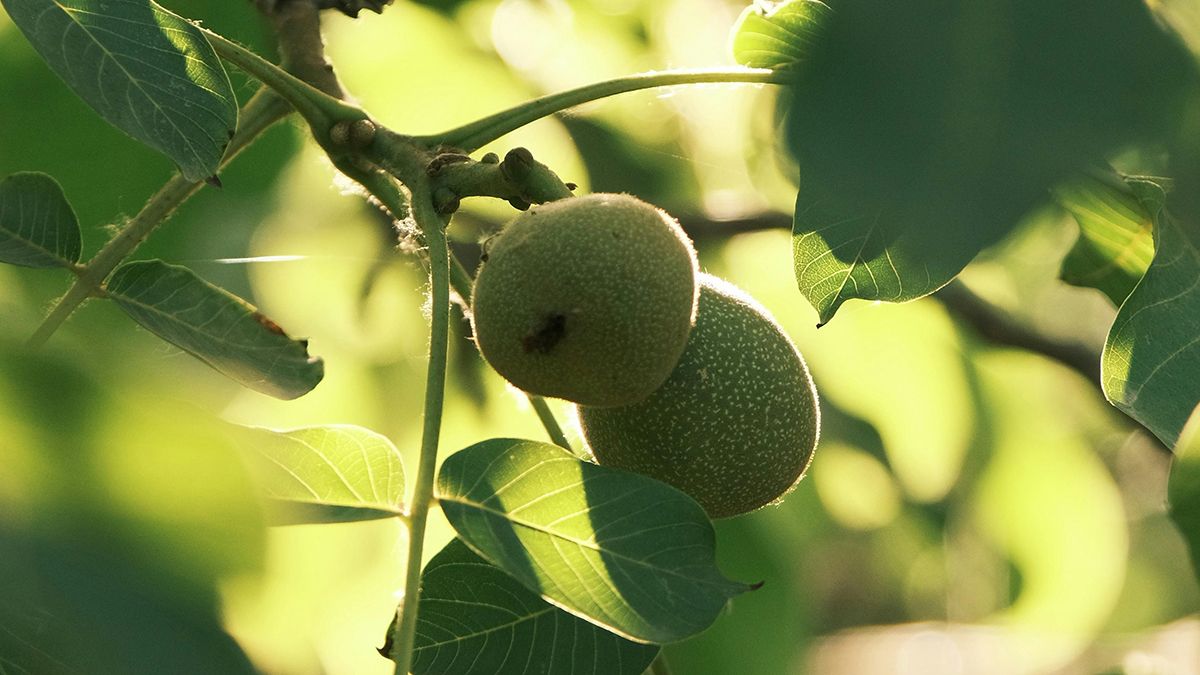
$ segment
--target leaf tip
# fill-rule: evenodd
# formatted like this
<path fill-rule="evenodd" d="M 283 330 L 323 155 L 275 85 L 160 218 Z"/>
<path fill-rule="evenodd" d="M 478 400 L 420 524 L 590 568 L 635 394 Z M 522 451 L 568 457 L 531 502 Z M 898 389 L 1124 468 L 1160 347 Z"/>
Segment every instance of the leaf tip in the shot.
<path fill-rule="evenodd" d="M 205 178 L 204 181 L 207 184 L 211 186 L 219 189 L 223 187 L 223 183 L 218 176 L 214 174 Z"/>

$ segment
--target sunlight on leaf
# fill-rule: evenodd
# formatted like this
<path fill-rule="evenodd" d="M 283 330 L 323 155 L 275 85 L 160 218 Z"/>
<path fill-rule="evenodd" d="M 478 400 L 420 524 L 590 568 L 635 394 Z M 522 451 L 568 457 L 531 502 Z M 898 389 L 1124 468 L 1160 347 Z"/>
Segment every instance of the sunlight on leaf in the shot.
<path fill-rule="evenodd" d="M 413 670 L 414 675 L 524 675 L 534 673 L 552 673 L 566 675 L 641 675 L 660 650 L 657 646 L 632 643 L 549 604 L 473 551 L 459 539 L 455 539 L 431 560 L 423 571 Z"/>
<path fill-rule="evenodd" d="M 108 296 L 136 321 L 151 332 L 183 349 L 244 386 L 278 398 L 291 399 L 305 394 L 320 382 L 324 374 L 323 361 L 308 355 L 307 341 L 290 339 L 280 327 L 243 300 L 202 280 L 186 268 L 151 260 L 128 263 L 117 269 L 106 285 Z"/>
<path fill-rule="evenodd" d="M 438 496 L 443 512 L 463 540 L 481 555 L 557 606 L 629 639 L 658 644 L 678 641 L 701 632 L 713 622 L 731 598 L 751 588 L 725 579 L 715 565 L 715 536 L 702 508 L 681 492 L 649 478 L 580 461 L 559 447 L 534 441 L 493 438 L 459 452 L 446 459 L 438 478 Z"/>
<path fill-rule="evenodd" d="M 825 14 L 830 11 L 830 7 L 819 0 L 791 0 L 774 6 L 757 3 L 745 9 L 732 30 L 731 50 L 736 61 L 744 66 L 782 70 L 802 66 L 812 43 L 821 39 L 820 33 Z"/>
<path fill-rule="evenodd" d="M 274 524 L 288 524 L 318 522 L 340 522 L 391 517 L 401 514 L 405 495 L 405 475 L 400 453 L 386 437 L 361 427 L 347 426 L 325 426 L 283 431 L 247 428 L 238 434 L 239 443 L 246 451 L 259 474 L 264 492 L 278 512 L 272 515 Z"/>
<path fill-rule="evenodd" d="M 1080 227 L 1080 237 L 1063 262 L 1061 279 L 1070 284 L 1095 288 L 1103 292 L 1119 307 L 1145 273 L 1154 255 L 1152 219 L 1131 191 L 1115 175 L 1111 177 L 1086 174 L 1059 186 L 1052 192 L 1059 204 L 1071 214 Z"/>
<path fill-rule="evenodd" d="M 1179 225 L 1161 208 L 1165 195 L 1161 187 L 1147 180 L 1129 179 L 1145 209 L 1154 213 L 1155 257 L 1145 276 L 1121 307 L 1108 336 L 1102 356 L 1102 382 L 1106 397 L 1117 407 L 1144 425 L 1169 448 L 1173 447 L 1185 423 L 1200 399 L 1200 242 L 1195 240 L 1196 233 Z"/>
<path fill-rule="evenodd" d="M 54 267 L 67 267 L 79 261 L 82 246 L 80 231 L 76 216 L 59 185 L 52 177 L 42 173 L 24 172 L 11 175 L 0 181 L 0 262 L 31 267 L 49 268 Z"/>
<path fill-rule="evenodd" d="M 193 24 L 147 0 L 0 0 L 18 27 L 55 72 L 102 117 L 127 134 L 172 158 L 189 181 L 214 176 L 237 121 L 237 104 L 227 75 L 209 44 Z"/>

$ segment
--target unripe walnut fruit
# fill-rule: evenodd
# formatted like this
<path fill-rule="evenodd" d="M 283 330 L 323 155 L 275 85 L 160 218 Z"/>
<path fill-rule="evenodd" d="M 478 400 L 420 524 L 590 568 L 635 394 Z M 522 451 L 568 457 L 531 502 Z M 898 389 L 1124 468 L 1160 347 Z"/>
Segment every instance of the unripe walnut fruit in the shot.
<path fill-rule="evenodd" d="M 698 289 L 695 251 L 676 222 L 663 211 L 632 196 L 620 194 L 595 194 L 543 204 L 517 216 L 492 240 L 474 286 L 472 308 L 474 335 L 482 354 L 497 372 L 523 391 L 594 406 L 626 405 L 646 398 L 667 379 L 683 351 L 694 320 Z"/>
<path fill-rule="evenodd" d="M 780 500 L 800 480 L 810 463 L 818 437 L 819 415 L 816 392 L 805 362 L 796 347 L 764 308 L 737 288 L 710 275 L 701 275 L 698 315 L 686 349 L 670 378 L 645 401 L 628 406 L 605 408 L 578 406 L 582 432 L 597 463 L 630 470 L 668 483 L 695 498 L 713 519 L 738 515 Z"/>

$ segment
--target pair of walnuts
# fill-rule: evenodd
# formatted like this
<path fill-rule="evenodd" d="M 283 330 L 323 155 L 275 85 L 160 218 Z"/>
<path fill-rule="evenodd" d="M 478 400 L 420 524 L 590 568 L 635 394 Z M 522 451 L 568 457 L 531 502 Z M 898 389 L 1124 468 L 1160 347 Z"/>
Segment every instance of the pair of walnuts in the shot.
<path fill-rule="evenodd" d="M 661 210 L 629 195 L 597 194 L 547 203 L 519 215 L 493 240 L 475 283 L 472 304 L 474 334 L 482 354 L 497 372 L 523 391 L 576 402 L 585 441 L 598 464 L 630 470 L 661 480 L 689 494 L 714 518 L 738 515 L 779 500 L 799 481 L 810 462 L 818 434 L 818 411 L 815 389 L 802 355 L 765 309 L 733 285 L 698 271 L 695 250 L 677 222 Z"/>

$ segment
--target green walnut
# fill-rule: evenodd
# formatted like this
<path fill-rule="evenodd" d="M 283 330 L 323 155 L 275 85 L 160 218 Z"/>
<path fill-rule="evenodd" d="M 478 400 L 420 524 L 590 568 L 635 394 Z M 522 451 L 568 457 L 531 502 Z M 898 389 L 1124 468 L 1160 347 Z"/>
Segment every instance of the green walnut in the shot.
<path fill-rule="evenodd" d="M 698 294 L 696 257 L 692 245 L 677 223 L 663 211 L 632 196 L 620 194 L 597 194 L 547 203 L 519 215 L 492 240 L 474 285 L 472 305 L 474 336 L 482 354 L 496 371 L 523 391 L 593 406 L 623 406 L 646 398 L 667 379 L 684 350 L 695 316 Z"/>
<path fill-rule="evenodd" d="M 632 405 L 609 408 L 579 406 L 580 426 L 597 463 L 630 470 L 668 483 L 696 498 L 712 519 L 739 515 L 780 500 L 803 476 L 811 460 L 818 436 L 819 412 L 815 388 L 806 365 L 795 345 L 762 306 L 736 287 L 710 275 L 701 275 L 698 315 L 685 352 L 667 382 L 647 399 Z"/>

